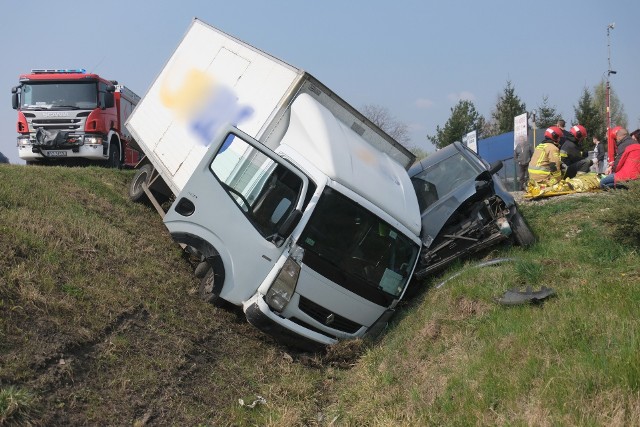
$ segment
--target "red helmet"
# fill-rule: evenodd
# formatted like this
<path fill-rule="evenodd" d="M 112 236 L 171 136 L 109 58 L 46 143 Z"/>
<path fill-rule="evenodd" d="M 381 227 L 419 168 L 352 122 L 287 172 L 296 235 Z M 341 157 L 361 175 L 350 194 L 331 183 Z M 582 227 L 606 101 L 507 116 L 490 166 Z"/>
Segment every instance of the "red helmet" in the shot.
<path fill-rule="evenodd" d="M 556 126 L 551 126 L 546 130 L 544 135 L 545 137 L 546 138 L 558 143 L 563 135 L 563 130 Z"/>
<path fill-rule="evenodd" d="M 622 129 L 622 126 L 617 126 L 615 127 L 610 129 L 609 132 L 609 139 L 617 142 L 617 140 L 616 135 L 619 130 Z"/>
<path fill-rule="evenodd" d="M 579 141 L 587 137 L 587 132 L 585 127 L 581 125 L 574 125 L 570 130 L 571 134 Z"/>

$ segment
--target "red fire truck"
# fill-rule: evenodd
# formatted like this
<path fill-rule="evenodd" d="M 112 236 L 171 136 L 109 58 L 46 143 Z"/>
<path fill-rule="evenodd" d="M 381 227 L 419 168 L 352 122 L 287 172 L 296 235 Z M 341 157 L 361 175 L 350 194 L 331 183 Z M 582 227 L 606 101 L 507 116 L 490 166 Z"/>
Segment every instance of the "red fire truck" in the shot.
<path fill-rule="evenodd" d="M 123 124 L 141 97 L 115 81 L 107 80 L 97 75 L 81 69 L 36 69 L 19 77 L 20 84 L 12 89 L 12 106 L 18 111 L 17 130 L 18 134 L 17 143 L 20 158 L 31 164 L 60 164 L 97 163 L 116 168 L 135 165 L 141 157 L 136 144 Z"/>

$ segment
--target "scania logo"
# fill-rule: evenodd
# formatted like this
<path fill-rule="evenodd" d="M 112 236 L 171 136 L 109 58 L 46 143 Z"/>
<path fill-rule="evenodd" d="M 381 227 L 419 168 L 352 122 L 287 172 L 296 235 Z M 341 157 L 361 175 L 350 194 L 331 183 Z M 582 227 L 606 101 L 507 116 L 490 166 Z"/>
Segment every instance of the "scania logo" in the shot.
<path fill-rule="evenodd" d="M 67 112 L 43 112 L 43 116 L 46 117 L 65 117 L 69 115 L 69 113 Z"/>

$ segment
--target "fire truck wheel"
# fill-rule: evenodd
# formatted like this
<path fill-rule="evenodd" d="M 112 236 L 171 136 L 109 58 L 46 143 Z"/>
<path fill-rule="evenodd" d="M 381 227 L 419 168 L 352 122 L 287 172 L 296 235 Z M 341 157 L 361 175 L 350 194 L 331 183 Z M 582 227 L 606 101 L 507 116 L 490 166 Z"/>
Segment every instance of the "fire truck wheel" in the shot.
<path fill-rule="evenodd" d="M 116 141 L 112 141 L 109 145 L 109 156 L 108 165 L 110 168 L 121 169 L 120 153 L 120 149 L 118 144 Z"/>
<path fill-rule="evenodd" d="M 153 168 L 151 164 L 146 164 L 139 168 L 134 177 L 130 185 L 129 192 L 129 196 L 131 201 L 136 202 L 143 200 L 146 195 L 141 184 L 145 183 L 149 184 L 149 180 L 152 174 Z"/>

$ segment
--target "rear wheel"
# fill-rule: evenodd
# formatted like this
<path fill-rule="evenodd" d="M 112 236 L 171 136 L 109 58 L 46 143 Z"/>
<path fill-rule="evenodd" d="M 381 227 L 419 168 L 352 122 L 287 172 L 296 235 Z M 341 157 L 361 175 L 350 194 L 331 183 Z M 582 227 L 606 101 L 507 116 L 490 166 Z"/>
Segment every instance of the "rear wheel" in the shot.
<path fill-rule="evenodd" d="M 518 210 L 516 209 L 511 219 L 511 225 L 514 239 L 516 244 L 520 246 L 526 247 L 532 245 L 535 241 L 535 237 L 524 219 Z"/>
<path fill-rule="evenodd" d="M 142 184 L 146 183 L 148 185 L 154 168 L 150 164 L 146 164 L 139 168 L 134 177 L 131 183 L 129 190 L 129 196 L 131 201 L 137 202 L 142 200 L 146 195 L 143 188 Z"/>

